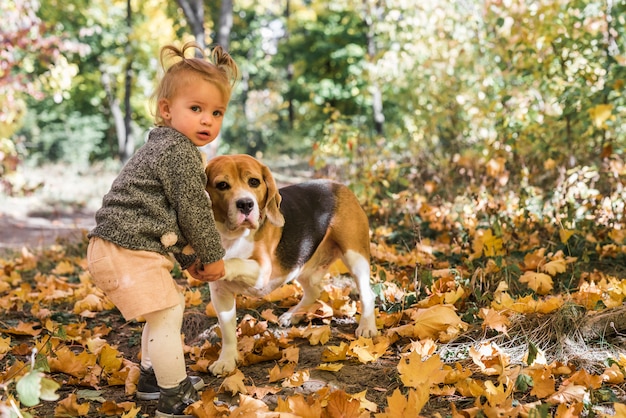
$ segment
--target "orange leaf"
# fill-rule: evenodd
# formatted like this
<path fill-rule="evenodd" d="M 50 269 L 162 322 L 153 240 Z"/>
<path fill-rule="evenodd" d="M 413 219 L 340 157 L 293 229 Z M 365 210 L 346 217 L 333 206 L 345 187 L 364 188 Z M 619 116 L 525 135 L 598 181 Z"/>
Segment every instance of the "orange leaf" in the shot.
<path fill-rule="evenodd" d="M 78 404 L 76 395 L 71 393 L 68 397 L 58 402 L 57 406 L 54 411 L 56 416 L 87 416 L 89 412 L 90 407 L 90 403 Z"/>
<path fill-rule="evenodd" d="M 532 377 L 533 383 L 533 387 L 531 391 L 531 395 L 535 396 L 540 399 L 542 399 L 555 393 L 555 380 L 550 371 L 546 368 L 537 368 L 535 369 L 529 369 L 525 372 Z"/>
<path fill-rule="evenodd" d="M 328 346 L 324 347 L 324 351 L 322 352 L 321 359 L 322 361 L 327 362 L 339 361 L 346 360 L 349 347 L 345 342 L 341 342 L 339 346 Z"/>
<path fill-rule="evenodd" d="M 221 390 L 227 391 L 234 395 L 238 393 L 247 394 L 248 392 L 245 386 L 244 381 L 245 377 L 242 372 L 238 369 L 233 373 L 229 376 L 225 378 L 220 387 L 220 391 Z"/>
<path fill-rule="evenodd" d="M 428 390 L 423 390 L 409 389 L 408 396 L 405 398 L 402 394 L 399 389 L 396 389 L 390 397 L 387 397 L 388 405 L 384 413 L 376 414 L 377 418 L 417 417 L 418 417 L 421 410 L 428 400 L 429 398 L 429 394 Z"/>
<path fill-rule="evenodd" d="M 340 390 L 336 390 L 331 393 L 328 399 L 328 403 L 326 409 L 326 411 L 330 417 L 345 418 L 352 418 L 369 417 L 369 413 L 365 412 L 364 414 L 361 408 L 361 403 L 344 392 Z"/>
<path fill-rule="evenodd" d="M 38 336 L 42 330 L 40 329 L 35 330 L 34 327 L 40 327 L 40 323 L 26 323 L 19 321 L 17 327 L 7 328 L 0 328 L 0 332 L 15 335 L 21 335 Z"/>
<path fill-rule="evenodd" d="M 49 358 L 49 364 L 52 371 L 59 371 L 73 376 L 79 378 L 85 377 L 89 371 L 96 363 L 96 356 L 85 351 L 75 355 L 67 346 L 60 346 L 56 352 L 56 358 Z"/>
<path fill-rule="evenodd" d="M 281 369 L 277 364 L 272 368 L 269 373 L 269 384 L 292 376 L 296 368 L 296 364 L 291 363 L 286 365 Z"/>
<path fill-rule="evenodd" d="M 483 318 L 482 329 L 490 328 L 496 331 L 501 332 L 505 334 L 510 324 L 508 317 L 502 312 L 487 308 L 482 308 L 479 313 L 479 317 Z"/>
<path fill-rule="evenodd" d="M 569 404 L 573 402 L 583 402 L 585 396 L 588 390 L 583 386 L 579 385 L 561 385 L 558 391 L 546 399 L 547 402 L 558 404 L 562 403 Z"/>

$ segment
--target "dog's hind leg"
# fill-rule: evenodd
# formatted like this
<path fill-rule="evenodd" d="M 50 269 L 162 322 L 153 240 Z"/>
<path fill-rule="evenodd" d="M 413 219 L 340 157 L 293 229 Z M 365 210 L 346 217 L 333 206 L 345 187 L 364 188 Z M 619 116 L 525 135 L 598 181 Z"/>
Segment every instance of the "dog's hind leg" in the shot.
<path fill-rule="evenodd" d="M 375 296 L 370 285 L 370 273 L 371 273 L 369 260 L 357 252 L 348 250 L 342 257 L 343 262 L 348 268 L 355 279 L 361 303 L 361 316 L 358 328 L 356 330 L 356 336 L 371 337 L 378 335 L 374 312 Z"/>
<path fill-rule="evenodd" d="M 226 289 L 217 282 L 210 283 L 211 299 L 217 314 L 222 337 L 222 348 L 218 359 L 209 368 L 210 372 L 216 375 L 225 375 L 235 370 L 239 357 L 236 332 L 237 327 L 235 295 L 232 291 Z"/>
<path fill-rule="evenodd" d="M 307 308 L 317 301 L 321 294 L 321 282 L 327 270 L 326 268 L 321 268 L 309 274 L 305 272 L 299 276 L 297 280 L 303 290 L 303 295 L 299 303 L 280 316 L 279 323 L 281 326 L 286 327 L 290 325 L 299 323 L 303 318 L 303 314 Z"/>

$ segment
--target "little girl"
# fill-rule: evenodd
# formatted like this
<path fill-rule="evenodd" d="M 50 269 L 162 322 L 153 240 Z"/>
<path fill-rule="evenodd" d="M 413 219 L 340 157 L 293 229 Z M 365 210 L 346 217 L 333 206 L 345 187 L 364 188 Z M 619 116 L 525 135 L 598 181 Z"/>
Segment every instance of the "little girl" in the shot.
<path fill-rule="evenodd" d="M 233 87 L 239 76 L 238 67 L 228 53 L 218 46 L 213 49 L 210 59 L 186 57 L 199 46 L 192 42 L 179 49 L 171 44 L 161 49 L 161 64 L 165 72 L 155 93 L 155 127 L 150 133 L 147 141 L 126 164 L 103 199 L 103 204 L 96 214 L 96 227 L 89 233 L 88 266 L 94 282 L 113 302 L 127 321 L 142 316 L 145 320 L 141 344 L 141 369 L 137 395 L 139 399 L 158 399 L 156 417 L 189 417 L 183 413 L 187 406 L 199 399 L 197 392 L 205 384 L 198 376 L 187 376 L 181 336 L 184 299 L 170 272 L 173 267 L 172 253 L 181 266 L 195 278 L 204 281 L 219 280 L 224 274 L 223 249 L 215 224 L 209 198 L 205 191 L 206 177 L 199 147 L 209 144 L 218 136 Z"/>

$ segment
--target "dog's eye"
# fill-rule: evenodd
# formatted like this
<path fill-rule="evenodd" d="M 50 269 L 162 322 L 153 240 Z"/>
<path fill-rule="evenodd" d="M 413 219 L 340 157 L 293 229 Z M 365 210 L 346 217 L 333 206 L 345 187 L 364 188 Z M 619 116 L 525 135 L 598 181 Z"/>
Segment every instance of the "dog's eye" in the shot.
<path fill-rule="evenodd" d="M 259 187 L 259 186 L 261 183 L 259 179 L 255 178 L 252 178 L 248 180 L 248 183 L 250 187 L 255 187 L 253 188 Z"/>
<path fill-rule="evenodd" d="M 215 187 L 219 190 L 221 191 L 228 190 L 230 187 L 228 183 L 224 181 L 220 181 L 222 182 L 218 182 Z"/>

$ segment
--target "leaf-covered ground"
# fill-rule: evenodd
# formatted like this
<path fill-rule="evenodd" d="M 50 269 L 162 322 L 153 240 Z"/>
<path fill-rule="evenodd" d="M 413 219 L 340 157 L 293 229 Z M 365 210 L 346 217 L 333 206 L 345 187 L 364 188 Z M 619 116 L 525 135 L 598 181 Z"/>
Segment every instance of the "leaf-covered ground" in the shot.
<path fill-rule="evenodd" d="M 354 338 L 359 300 L 338 264 L 327 278 L 324 295 L 308 314 L 310 322 L 286 330 L 277 326 L 277 317 L 300 297 L 297 286 L 287 285 L 265 299 L 239 298 L 239 340 L 242 363 L 232 376 L 215 377 L 206 372 L 219 353 L 219 336 L 207 289 L 178 271 L 173 275 L 185 292 L 188 308 L 183 329 L 190 372 L 202 376 L 208 385 L 192 412 L 197 416 L 376 417 L 419 416 L 487 417 L 518 416 L 626 416 L 625 351 L 626 239 L 623 216 L 605 221 L 587 206 L 588 221 L 576 225 L 550 221 L 523 209 L 509 194 L 468 195 L 449 201 L 408 193 L 389 196 L 388 204 L 366 206 L 372 218 L 372 285 L 377 295 L 378 323 L 382 335 L 373 339 Z M 134 400 L 141 323 L 125 321 L 89 280 L 85 260 L 85 240 L 75 239 L 35 250 L 4 251 L 0 266 L 0 381 L 4 390 L 0 404 L 2 413 L 16 411 L 34 416 L 152 416 L 156 403 Z M 32 368 L 44 372 L 33 376 Z M 42 400 L 59 395 L 57 401 Z"/>

